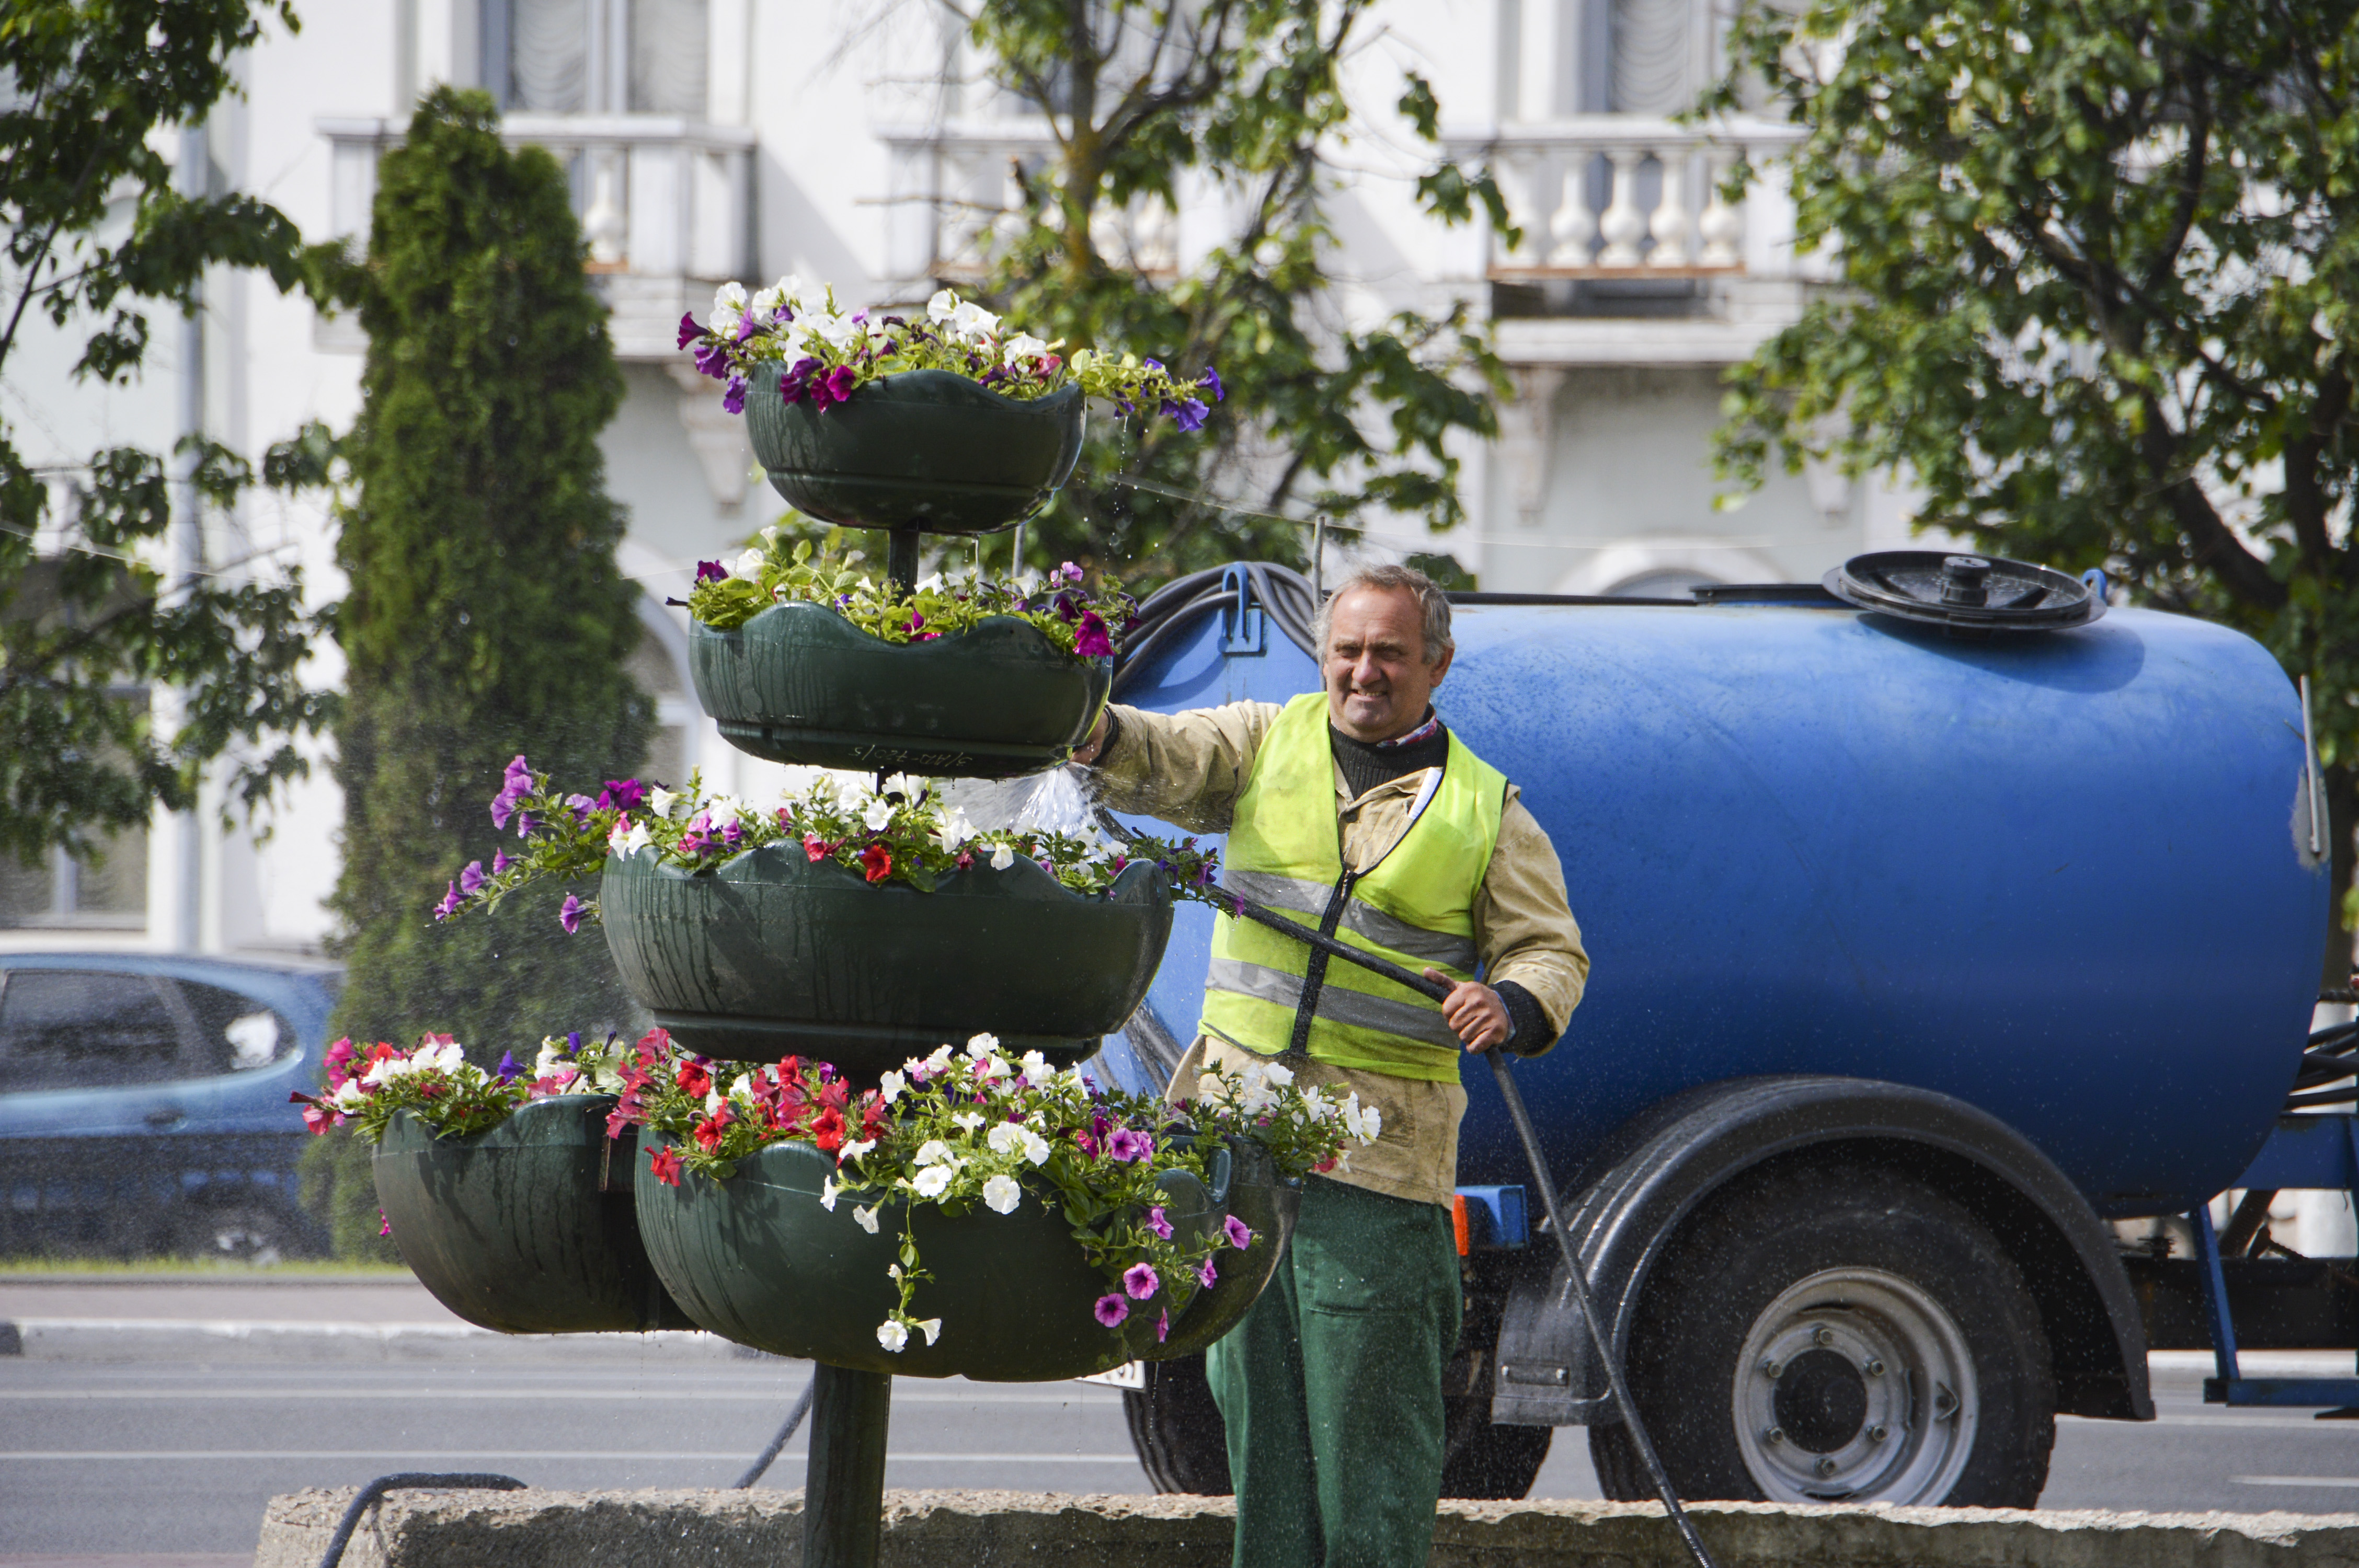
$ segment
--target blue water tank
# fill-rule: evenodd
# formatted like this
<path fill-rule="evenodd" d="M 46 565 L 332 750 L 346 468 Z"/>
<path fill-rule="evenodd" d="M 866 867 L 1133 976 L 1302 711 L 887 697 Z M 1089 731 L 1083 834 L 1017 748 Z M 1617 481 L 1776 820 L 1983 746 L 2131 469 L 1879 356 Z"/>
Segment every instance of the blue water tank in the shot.
<path fill-rule="evenodd" d="M 1520 1074 L 1560 1177 L 1625 1118 L 1695 1084 L 1771 1072 L 1832 1073 L 1922 1086 L 1979 1105 L 2041 1147 L 2108 1217 L 2182 1211 L 2234 1181 L 2270 1130 L 2302 1050 L 2322 960 L 2329 872 L 2310 847 L 2302 718 L 2296 690 L 2267 651 L 2242 634 L 2196 620 L 2125 609 L 2084 628 L 1985 641 L 1961 639 L 1822 600 L 1813 603 L 1462 605 L 1439 710 L 1473 749 L 1507 774 L 1556 845 L 1595 970 L 1565 1041 Z M 1253 654 L 1225 653 L 1220 615 L 1161 642 L 1125 683 L 1121 701 L 1164 711 L 1316 689 L 1316 665 L 1278 634 Z M 1184 1042 L 1198 1018 L 1212 915 L 1188 906 L 1147 1001 L 1158 1022 Z M 1469 1073 L 1460 1181 L 1519 1181 L 1521 1156 L 1486 1074 Z M 1108 1064 L 1129 1077 L 1127 1043 L 1114 1041 Z"/>

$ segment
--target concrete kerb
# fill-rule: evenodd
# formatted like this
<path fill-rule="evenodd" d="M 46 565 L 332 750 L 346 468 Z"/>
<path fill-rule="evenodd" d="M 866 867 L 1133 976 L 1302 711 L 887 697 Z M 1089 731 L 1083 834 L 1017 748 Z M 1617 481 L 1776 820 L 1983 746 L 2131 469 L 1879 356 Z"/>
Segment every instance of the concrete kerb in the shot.
<path fill-rule="evenodd" d="M 2218 1514 L 2190 1515 L 1705 1503 L 1692 1509 L 1704 1539 L 1729 1568 L 2359 1568 L 2359 1515 Z M 800 1563 L 800 1494 L 790 1491 L 570 1492 L 529 1490 L 511 1493 L 396 1493 L 357 1531 L 343 1561 L 351 1568 L 568 1568 L 625 1563 L 636 1568 L 784 1568 Z M 1229 1498 L 924 1490 L 886 1492 L 881 1568 L 963 1568 L 989 1563 L 1087 1563 L 1093 1568 L 1218 1568 L 1229 1561 L 1234 1509 Z M 1569 1502 L 1445 1503 L 1436 1530 L 1431 1568 L 1676 1568 L 1686 1560 L 1656 1505 Z M 314 1568 L 353 1489 L 308 1491 L 273 1498 L 266 1510 L 255 1568 Z"/>

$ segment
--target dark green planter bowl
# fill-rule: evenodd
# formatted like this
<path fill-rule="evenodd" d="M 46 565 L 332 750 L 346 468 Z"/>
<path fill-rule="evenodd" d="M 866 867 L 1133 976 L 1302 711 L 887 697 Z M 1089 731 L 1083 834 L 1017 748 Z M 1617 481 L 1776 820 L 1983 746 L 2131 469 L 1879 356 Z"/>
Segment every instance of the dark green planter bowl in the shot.
<path fill-rule="evenodd" d="M 940 1339 L 929 1346 L 918 1335 L 899 1353 L 884 1350 L 875 1336 L 897 1296 L 886 1270 L 897 1260 L 903 1206 L 886 1204 L 873 1237 L 855 1222 L 853 1198 L 840 1196 L 832 1213 L 820 1205 L 820 1190 L 836 1162 L 807 1143 L 766 1147 L 722 1184 L 688 1174 L 668 1187 L 640 1163 L 637 1195 L 651 1259 L 668 1287 L 701 1325 L 719 1336 L 758 1349 L 859 1370 L 1008 1382 L 1059 1380 L 1107 1370 L 1126 1361 L 1176 1356 L 1201 1314 L 1212 1338 L 1234 1325 L 1268 1276 L 1284 1238 L 1266 1233 L 1245 1257 L 1224 1248 L 1215 1258 L 1238 1260 L 1236 1290 L 1201 1292 L 1174 1316 L 1170 1338 L 1158 1346 L 1154 1332 L 1160 1302 L 1135 1303 L 1129 1320 L 1112 1331 L 1096 1323 L 1093 1306 L 1110 1288 L 1071 1238 L 1070 1224 L 1028 1184 L 1019 1208 L 1005 1217 L 979 1207 L 955 1218 L 929 1205 L 917 1208 L 913 1234 L 929 1281 L 918 1288 L 912 1314 L 944 1319 Z M 1209 1236 L 1238 1188 L 1236 1162 L 1215 1157 L 1212 1192 L 1184 1173 L 1165 1178 L 1166 1216 L 1181 1238 Z"/>
<path fill-rule="evenodd" d="M 723 736 L 744 752 L 776 762 L 862 771 L 906 772 L 929 776 L 1014 777 L 1058 765 L 1087 737 L 1111 687 L 1112 661 L 1067 655 L 1034 626 L 1015 617 L 995 617 L 964 633 L 901 646 L 872 636 L 822 604 L 794 602 L 774 605 L 731 632 L 693 623 L 690 643 L 694 684 L 702 709 L 714 718 Z"/>
<path fill-rule="evenodd" d="M 749 438 L 776 491 L 809 516 L 844 525 L 964 535 L 992 532 L 1013 524 L 1040 508 L 1069 476 L 1081 449 L 1084 398 L 1076 385 L 1029 402 L 1007 398 L 946 370 L 911 371 L 870 383 L 822 414 L 808 402 L 785 404 L 777 389 L 780 367 L 760 367 L 748 384 L 745 411 Z"/>
<path fill-rule="evenodd" d="M 683 1047 L 715 1058 L 766 1062 L 793 1053 L 827 1061 L 864 1080 L 939 1046 L 993 1032 L 1011 1054 L 1037 1048 L 1061 1066 L 1087 1056 L 1135 1011 L 1156 970 L 1170 933 L 1173 908 L 1168 885 L 1151 863 L 1127 868 L 1103 896 L 1076 895 L 1029 860 L 995 871 L 982 863 L 945 877 L 930 894 L 899 883 L 875 885 L 832 860 L 811 863 L 799 846 L 774 845 L 741 855 L 710 873 L 661 865 L 652 849 L 606 861 L 600 901 L 604 934 L 625 986 Z"/>
<path fill-rule="evenodd" d="M 505 1333 L 541 1334 L 689 1329 L 698 1326 L 665 1294 L 641 1243 L 630 1178 L 637 1147 L 633 1132 L 610 1141 L 604 1132 L 614 1097 L 583 1095 L 533 1101 L 495 1129 L 462 1138 L 439 1138 L 409 1111 L 397 1113 L 371 1162 L 379 1201 L 405 1261 L 438 1301 L 465 1321 Z"/>

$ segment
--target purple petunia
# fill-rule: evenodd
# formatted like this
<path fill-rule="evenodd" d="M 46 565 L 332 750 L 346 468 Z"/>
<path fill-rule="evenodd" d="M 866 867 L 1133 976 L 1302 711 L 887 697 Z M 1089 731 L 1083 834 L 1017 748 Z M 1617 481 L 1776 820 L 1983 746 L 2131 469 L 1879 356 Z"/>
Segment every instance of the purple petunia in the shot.
<path fill-rule="evenodd" d="M 605 781 L 595 806 L 600 810 L 611 809 L 630 812 L 638 810 L 646 799 L 646 786 L 637 780 L 610 780 Z"/>
<path fill-rule="evenodd" d="M 695 581 L 700 584 L 709 581 L 726 580 L 729 574 L 727 568 L 718 560 L 700 560 L 697 565 Z"/>
<path fill-rule="evenodd" d="M 486 878 L 480 860 L 469 862 L 461 873 L 457 885 L 462 892 L 471 897 L 479 892 Z"/>
<path fill-rule="evenodd" d="M 1241 1249 L 1249 1248 L 1255 1238 L 1254 1232 L 1233 1214 L 1225 1218 L 1224 1230 L 1230 1247 Z"/>
<path fill-rule="evenodd" d="M 1164 408 L 1174 419 L 1178 428 L 1183 432 L 1193 432 L 1202 427 L 1208 410 L 1206 405 L 1200 400 L 1190 398 L 1174 405 L 1167 404 Z"/>
<path fill-rule="evenodd" d="M 1128 1304 L 1119 1293 L 1110 1293 L 1097 1300 L 1093 1310 L 1097 1322 L 1108 1328 L 1117 1327 L 1125 1320 L 1129 1312 Z"/>
<path fill-rule="evenodd" d="M 1118 1162 L 1134 1162 L 1147 1159 L 1153 1152 L 1152 1140 L 1129 1128 L 1116 1128 L 1106 1140 L 1106 1151 L 1108 1157 Z"/>
<path fill-rule="evenodd" d="M 1215 402 L 1224 400 L 1225 391 L 1224 386 L 1215 368 L 1208 367 L 1197 384 L 1210 389 Z"/>
<path fill-rule="evenodd" d="M 703 330 L 695 323 L 691 314 L 683 313 L 679 325 L 677 348 L 686 349 L 698 338 L 703 335 Z"/>
<path fill-rule="evenodd" d="M 1169 1239 L 1173 1234 L 1173 1228 L 1168 1219 L 1164 1206 L 1157 1206 L 1150 1208 L 1146 1223 L 1147 1228 L 1161 1238 Z"/>
<path fill-rule="evenodd" d="M 462 907 L 462 899 L 455 881 L 449 884 L 447 897 L 436 906 L 433 912 L 437 921 L 445 920 Z"/>
<path fill-rule="evenodd" d="M 1076 630 L 1075 654 L 1082 657 L 1111 657 L 1115 652 L 1107 626 L 1096 611 L 1085 611 Z"/>
<path fill-rule="evenodd" d="M 1157 1339 L 1158 1344 L 1163 1343 L 1168 1339 L 1169 1318 L 1168 1309 L 1159 1314 L 1157 1328 Z"/>
<path fill-rule="evenodd" d="M 1208 1255 L 1201 1263 L 1198 1269 L 1198 1277 L 1201 1286 L 1209 1289 L 1215 1284 L 1217 1278 L 1217 1270 L 1212 1257 Z"/>
<path fill-rule="evenodd" d="M 724 411 L 730 414 L 740 414 L 744 410 L 747 387 L 747 384 L 743 376 L 733 373 L 729 377 L 725 386 L 723 405 Z"/>
<path fill-rule="evenodd" d="M 725 347 L 716 342 L 709 342 L 697 347 L 694 355 L 695 366 L 701 373 L 713 379 L 727 379 L 731 373 L 731 367 Z"/>
<path fill-rule="evenodd" d="M 515 862 L 502 850 L 496 850 L 491 871 L 494 877 L 502 874 Z"/>
<path fill-rule="evenodd" d="M 505 1051 L 496 1069 L 496 1076 L 501 1084 L 510 1082 L 521 1075 L 522 1069 L 511 1052 Z"/>
<path fill-rule="evenodd" d="M 1132 1299 L 1145 1301 L 1155 1295 L 1161 1286 L 1159 1276 L 1150 1265 L 1143 1261 L 1131 1266 L 1122 1276 L 1123 1288 Z"/>
<path fill-rule="evenodd" d="M 560 924 L 569 935 L 578 932 L 584 906 L 576 895 L 568 893 L 559 912 Z"/>
<path fill-rule="evenodd" d="M 519 796 L 530 793 L 533 786 L 533 775 L 525 754 L 519 753 L 507 765 L 504 773 L 504 790 Z"/>

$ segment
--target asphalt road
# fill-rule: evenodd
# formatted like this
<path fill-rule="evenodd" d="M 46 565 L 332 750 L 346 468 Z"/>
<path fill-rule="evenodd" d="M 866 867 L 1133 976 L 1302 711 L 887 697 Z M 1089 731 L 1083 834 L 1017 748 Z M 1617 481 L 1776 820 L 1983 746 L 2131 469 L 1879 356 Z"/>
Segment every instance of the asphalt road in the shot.
<path fill-rule="evenodd" d="M 472 1355 L 412 1365 L 221 1366 L 0 1359 L 0 1560 L 39 1554 L 250 1552 L 267 1497 L 304 1486 L 353 1485 L 394 1468 L 488 1468 L 552 1487 L 726 1487 L 771 1435 L 808 1373 L 799 1364 L 764 1359 L 692 1363 L 603 1355 L 592 1367 L 495 1344 Z M 2327 1512 L 2359 1507 L 2359 1423 L 2205 1409 L 2200 1402 L 2200 1368 L 2180 1363 L 2160 1369 L 2161 1421 L 2141 1427 L 2068 1419 L 2061 1422 L 2047 1508 Z M 1129 1450 L 1117 1393 L 1084 1384 L 1011 1387 L 908 1381 L 896 1387 L 888 1485 L 1093 1492 L 1146 1491 L 1147 1483 Z M 1535 1497 L 1596 1496 L 1582 1435 L 1568 1431 L 1541 1475 Z M 767 1484 L 799 1486 L 805 1449 L 798 1439 L 777 1463 Z"/>

